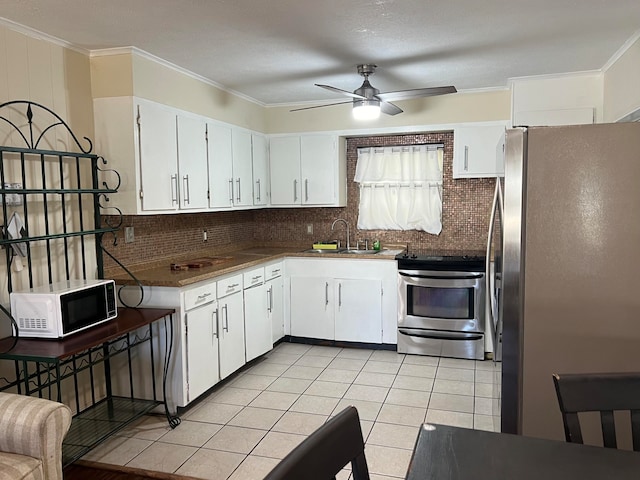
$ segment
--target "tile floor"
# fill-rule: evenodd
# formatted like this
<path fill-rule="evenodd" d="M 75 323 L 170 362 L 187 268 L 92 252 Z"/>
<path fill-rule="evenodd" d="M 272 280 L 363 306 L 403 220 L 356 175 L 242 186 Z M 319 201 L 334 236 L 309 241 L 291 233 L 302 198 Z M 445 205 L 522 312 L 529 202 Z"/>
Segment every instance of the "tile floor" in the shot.
<path fill-rule="evenodd" d="M 119 433 L 85 456 L 86 460 L 129 466 L 214 480 L 261 480 L 287 453 L 331 416 L 350 404 L 358 409 L 366 445 L 365 452 L 372 480 L 404 478 L 420 424 L 425 421 L 493 431 L 498 424 L 496 370 L 492 361 L 477 361 L 397 354 L 390 351 L 316 346 L 282 343 L 256 363 L 249 365 L 216 388 L 205 398 L 181 414 L 182 424 L 172 431 L 162 416 L 147 416 Z M 350 472 L 345 468 L 337 480 L 349 480 Z"/>

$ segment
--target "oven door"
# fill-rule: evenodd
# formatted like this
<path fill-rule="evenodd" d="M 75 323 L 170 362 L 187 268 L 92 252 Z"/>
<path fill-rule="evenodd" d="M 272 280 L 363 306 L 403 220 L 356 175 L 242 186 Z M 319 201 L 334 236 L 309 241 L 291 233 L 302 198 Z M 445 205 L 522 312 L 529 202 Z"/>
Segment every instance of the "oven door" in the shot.
<path fill-rule="evenodd" d="M 484 332 L 484 273 L 474 272 L 399 270 L 399 315 L 398 324 L 399 328 L 442 330 L 460 332 Z"/>

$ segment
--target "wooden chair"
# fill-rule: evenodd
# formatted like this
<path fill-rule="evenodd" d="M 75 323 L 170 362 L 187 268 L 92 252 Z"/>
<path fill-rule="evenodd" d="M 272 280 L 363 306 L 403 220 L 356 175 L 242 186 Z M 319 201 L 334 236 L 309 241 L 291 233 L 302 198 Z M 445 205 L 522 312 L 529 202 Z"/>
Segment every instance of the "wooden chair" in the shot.
<path fill-rule="evenodd" d="M 634 451 L 640 451 L 640 373 L 598 373 L 596 374 L 553 374 L 553 378 L 564 425 L 565 437 L 568 442 L 583 443 L 582 433 L 578 416 L 578 412 L 588 412 L 599 411 L 601 422 L 604 447 L 617 448 L 616 435 L 614 420 L 614 411 L 630 411 L 631 417 L 632 438 Z"/>
<path fill-rule="evenodd" d="M 336 474 L 350 461 L 354 480 L 370 480 L 364 450 L 364 443 L 358 414 L 355 407 L 349 406 L 316 430 L 292 451 L 266 476 L 264 480 L 326 480 L 335 479 Z"/>

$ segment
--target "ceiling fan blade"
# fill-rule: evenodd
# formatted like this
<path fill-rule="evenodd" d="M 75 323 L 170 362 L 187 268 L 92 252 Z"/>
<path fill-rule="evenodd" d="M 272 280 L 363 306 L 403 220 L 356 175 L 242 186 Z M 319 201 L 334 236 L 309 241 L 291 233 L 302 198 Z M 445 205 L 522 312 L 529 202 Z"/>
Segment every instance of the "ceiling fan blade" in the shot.
<path fill-rule="evenodd" d="M 446 86 L 442 87 L 433 87 L 400 91 L 381 93 L 376 95 L 380 100 L 387 101 L 396 101 L 416 98 L 456 93 L 457 91 L 454 86 Z"/>
<path fill-rule="evenodd" d="M 381 101 L 380 104 L 380 108 L 382 112 L 388 115 L 395 115 L 403 112 L 404 111 L 397 106 L 391 103 L 385 101 Z"/>
<path fill-rule="evenodd" d="M 365 99 L 366 97 L 335 87 L 327 85 L 319 84 L 314 84 L 317 86 L 335 92 L 345 95 L 349 97 L 361 99 Z"/>
<path fill-rule="evenodd" d="M 345 102 L 341 102 L 326 104 L 318 105 L 307 107 L 299 108 L 290 110 L 290 112 L 312 109 L 317 108 L 331 106 L 345 104 L 349 103 L 350 105 L 353 101 L 343 101 Z"/>

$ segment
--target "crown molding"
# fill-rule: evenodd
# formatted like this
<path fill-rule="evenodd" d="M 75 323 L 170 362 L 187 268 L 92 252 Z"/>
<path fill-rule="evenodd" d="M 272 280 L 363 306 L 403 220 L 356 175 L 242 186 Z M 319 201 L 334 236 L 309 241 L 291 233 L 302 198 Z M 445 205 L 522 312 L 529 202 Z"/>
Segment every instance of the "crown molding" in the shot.
<path fill-rule="evenodd" d="M 89 50 L 82 48 L 56 37 L 12 21 L 3 17 L 0 17 L 0 25 L 29 37 L 39 40 L 43 40 L 84 55 L 89 55 Z"/>
<path fill-rule="evenodd" d="M 602 68 L 602 71 L 605 72 L 615 64 L 626 52 L 632 46 L 640 39 L 640 30 L 638 30 L 619 48 L 605 64 Z"/>

